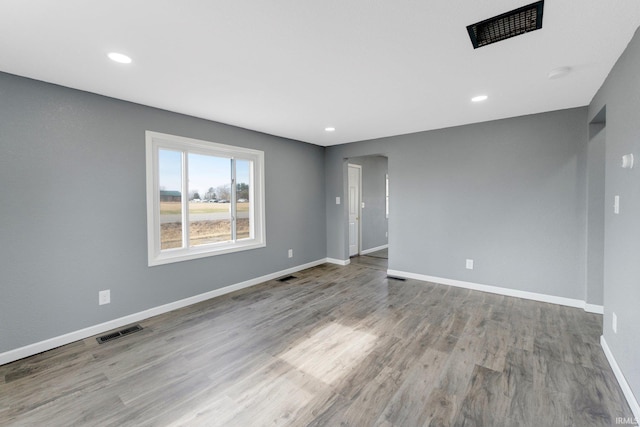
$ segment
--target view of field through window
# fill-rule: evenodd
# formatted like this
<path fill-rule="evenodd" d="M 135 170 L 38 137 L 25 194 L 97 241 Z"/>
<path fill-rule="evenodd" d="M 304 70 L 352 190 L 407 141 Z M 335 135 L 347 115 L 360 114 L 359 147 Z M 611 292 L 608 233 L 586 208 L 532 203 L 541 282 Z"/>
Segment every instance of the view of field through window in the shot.
<path fill-rule="evenodd" d="M 160 250 L 182 248 L 185 231 L 183 223 L 183 181 L 183 154 L 188 166 L 187 199 L 188 219 L 188 247 L 207 244 L 233 241 L 235 232 L 235 240 L 251 238 L 250 209 L 250 184 L 252 161 L 164 149 L 159 149 L 158 160 L 160 203 Z M 235 193 L 232 189 L 232 180 L 235 172 L 236 182 Z M 236 222 L 232 221 L 234 208 L 236 212 Z"/>

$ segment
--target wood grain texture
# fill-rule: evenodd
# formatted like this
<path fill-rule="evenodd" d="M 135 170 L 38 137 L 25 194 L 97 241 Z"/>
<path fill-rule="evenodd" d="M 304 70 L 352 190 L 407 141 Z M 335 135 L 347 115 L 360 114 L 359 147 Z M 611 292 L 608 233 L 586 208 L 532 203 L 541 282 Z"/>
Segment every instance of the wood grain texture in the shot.
<path fill-rule="evenodd" d="M 386 279 L 386 259 L 379 256 L 354 257 L 348 267 L 324 264 L 295 274 L 296 278 L 283 283 L 272 281 L 140 322 L 145 330 L 102 345 L 90 338 L 0 367 L 0 425 L 185 426 L 438 426 L 591 426 L 612 425 L 617 417 L 633 416 L 599 345 L 601 316 L 576 309 L 412 280 L 402 281 Z"/>

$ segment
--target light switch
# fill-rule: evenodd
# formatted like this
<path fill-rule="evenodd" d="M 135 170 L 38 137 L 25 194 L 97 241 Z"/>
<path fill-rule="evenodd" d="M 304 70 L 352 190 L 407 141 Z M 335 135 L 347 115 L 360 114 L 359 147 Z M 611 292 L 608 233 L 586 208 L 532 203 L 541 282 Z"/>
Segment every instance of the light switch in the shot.
<path fill-rule="evenodd" d="M 615 214 L 619 214 L 620 208 L 620 204 L 619 195 L 615 195 L 614 200 L 614 212 Z"/>
<path fill-rule="evenodd" d="M 336 197 L 336 205 L 340 205 L 340 197 L 338 197 L 340 196 Z"/>

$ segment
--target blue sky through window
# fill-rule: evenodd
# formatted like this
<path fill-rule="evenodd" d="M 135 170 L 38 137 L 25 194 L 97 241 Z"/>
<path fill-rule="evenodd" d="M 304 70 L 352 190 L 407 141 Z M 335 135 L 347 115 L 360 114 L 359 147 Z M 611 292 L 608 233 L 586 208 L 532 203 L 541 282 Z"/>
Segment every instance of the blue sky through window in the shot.
<path fill-rule="evenodd" d="M 202 198 L 211 186 L 215 189 L 220 186 L 226 185 L 230 185 L 231 179 L 231 164 L 230 159 L 226 158 L 204 155 L 190 153 L 188 158 L 189 162 L 189 192 L 197 191 Z M 181 191 L 181 178 L 182 172 L 181 157 L 182 153 L 178 151 L 159 149 L 159 184 L 162 189 L 172 191 Z M 238 160 L 236 163 L 236 174 L 237 182 L 249 184 L 250 165 L 249 161 Z"/>

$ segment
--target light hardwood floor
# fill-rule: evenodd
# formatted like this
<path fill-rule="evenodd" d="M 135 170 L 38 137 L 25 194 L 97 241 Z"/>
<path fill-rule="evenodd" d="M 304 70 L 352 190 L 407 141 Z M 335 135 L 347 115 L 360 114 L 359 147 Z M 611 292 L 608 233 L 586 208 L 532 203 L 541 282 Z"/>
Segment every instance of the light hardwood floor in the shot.
<path fill-rule="evenodd" d="M 601 331 L 601 316 L 575 309 L 411 280 L 401 281 L 385 278 L 386 259 L 365 256 L 353 258 L 350 266 L 323 265 L 294 274 L 296 278 L 284 283 L 273 281 L 140 322 L 145 330 L 99 346 L 93 337 L 0 367 L 0 425 L 70 426 L 75 425 L 107 426 L 148 425 L 260 426 L 266 425 L 319 426 L 606 426 L 615 425 L 615 417 L 633 417 L 598 342 Z"/>

